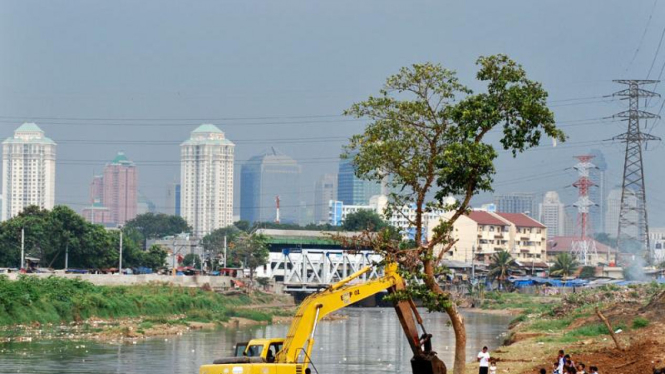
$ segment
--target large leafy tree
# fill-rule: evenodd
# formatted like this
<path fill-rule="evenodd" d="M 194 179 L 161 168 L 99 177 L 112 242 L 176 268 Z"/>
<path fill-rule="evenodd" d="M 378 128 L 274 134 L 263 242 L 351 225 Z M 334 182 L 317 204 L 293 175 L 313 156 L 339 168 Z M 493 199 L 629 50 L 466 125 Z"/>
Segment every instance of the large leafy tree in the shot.
<path fill-rule="evenodd" d="M 565 252 L 560 254 L 556 257 L 555 261 L 550 270 L 550 275 L 560 276 L 564 277 L 572 275 L 578 269 L 580 265 L 576 258 L 575 258 L 569 253 Z"/>
<path fill-rule="evenodd" d="M 119 232 L 115 230 L 110 231 L 99 225 L 95 225 L 87 222 L 79 215 L 67 206 L 56 206 L 51 211 L 32 206 L 26 208 L 18 215 L 0 224 L 0 266 L 15 267 L 20 265 L 21 230 L 25 229 L 25 243 L 26 255 L 40 258 L 40 265 L 45 267 L 58 268 L 64 268 L 66 255 L 68 254 L 68 267 L 90 269 L 116 267 L 119 262 Z M 123 266 L 127 267 L 136 266 L 146 266 L 147 259 L 135 241 L 126 236 L 123 241 Z"/>
<path fill-rule="evenodd" d="M 217 258 L 219 254 L 223 253 L 224 243 L 226 239 L 227 249 L 233 247 L 237 239 L 243 232 L 234 225 L 231 225 L 226 227 L 217 229 L 203 237 L 201 243 L 205 251 L 209 253 L 211 258 L 213 259 Z M 213 261 L 213 268 L 214 270 L 218 261 Z M 231 263 L 228 259 L 228 250 L 227 253 L 227 262 Z"/>
<path fill-rule="evenodd" d="M 389 235 L 364 236 L 360 238 L 391 260 L 397 261 L 404 272 L 424 282 L 411 282 L 407 292 L 421 298 L 429 310 L 446 311 L 451 319 L 456 337 L 454 373 L 464 374 L 466 359 L 466 336 L 463 320 L 449 294 L 439 286 L 436 276 L 441 258 L 454 244 L 451 225 L 467 211 L 471 197 L 482 191 L 491 191 L 497 152 L 486 136 L 492 131 L 500 147 L 511 152 L 513 156 L 539 144 L 542 134 L 564 141 L 564 135 L 555 125 L 553 113 L 546 106 L 547 93 L 540 84 L 529 79 L 522 67 L 504 55 L 479 57 L 477 78 L 486 88 L 485 92 L 475 93 L 459 82 L 455 73 L 436 64 L 415 64 L 388 78 L 384 87 L 377 95 L 355 104 L 344 113 L 370 121 L 364 132 L 351 138 L 343 156 L 352 160 L 358 177 L 378 182 L 385 181 L 391 189 L 387 213 L 403 215 L 415 233 L 415 247 L 404 249 Z M 448 211 L 446 218 L 434 229 L 431 238 L 423 237 L 426 213 L 440 209 Z M 462 197 L 455 205 L 445 205 L 446 198 L 451 195 Z M 404 206 L 414 207 L 415 215 L 404 214 Z"/>
<path fill-rule="evenodd" d="M 254 277 L 255 269 L 266 264 L 269 256 L 269 252 L 265 236 L 257 234 L 248 234 L 242 233 L 237 239 L 232 249 L 231 254 L 235 261 L 240 261 L 250 272 L 250 281 L 252 281 Z"/>
<path fill-rule="evenodd" d="M 128 236 L 132 237 L 135 241 L 143 243 L 144 249 L 147 249 L 146 244 L 148 239 L 154 239 L 186 232 L 190 232 L 191 228 L 183 218 L 179 216 L 148 212 L 144 214 L 139 215 L 125 224 L 123 229 Z"/>
<path fill-rule="evenodd" d="M 512 271 L 516 270 L 518 266 L 513 257 L 508 252 L 504 251 L 499 251 L 491 256 L 488 275 L 491 279 L 496 279 L 499 283 L 501 285 L 505 286 L 505 283 Z"/>
<path fill-rule="evenodd" d="M 387 227 L 388 225 L 376 212 L 369 210 L 361 210 L 347 215 L 344 220 L 342 228 L 347 231 L 379 231 Z"/>

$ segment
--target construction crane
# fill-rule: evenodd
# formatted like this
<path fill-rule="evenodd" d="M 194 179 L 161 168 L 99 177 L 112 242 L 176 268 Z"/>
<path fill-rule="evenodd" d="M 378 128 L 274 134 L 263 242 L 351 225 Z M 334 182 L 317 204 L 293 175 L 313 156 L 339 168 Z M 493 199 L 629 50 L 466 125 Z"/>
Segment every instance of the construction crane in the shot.
<path fill-rule="evenodd" d="M 255 339 L 245 343 L 238 343 L 235 348 L 235 357 L 226 358 L 215 360 L 213 364 L 200 366 L 199 374 L 303 374 L 311 363 L 311 354 L 315 341 L 315 334 L 318 323 L 327 315 L 385 290 L 392 294 L 405 289 L 404 279 L 398 274 L 396 264 L 390 263 L 385 266 L 385 276 L 367 282 L 350 284 L 350 282 L 371 270 L 371 267 L 366 267 L 322 291 L 309 296 L 301 303 L 291 324 L 286 338 L 268 339 Z M 393 303 L 399 320 L 414 356 L 411 360 L 412 372 L 420 374 L 446 374 L 445 364 L 437 356 L 436 352 L 432 351 L 431 334 L 427 333 L 413 300 L 401 298 Z M 419 325 L 422 333 L 417 330 Z"/>

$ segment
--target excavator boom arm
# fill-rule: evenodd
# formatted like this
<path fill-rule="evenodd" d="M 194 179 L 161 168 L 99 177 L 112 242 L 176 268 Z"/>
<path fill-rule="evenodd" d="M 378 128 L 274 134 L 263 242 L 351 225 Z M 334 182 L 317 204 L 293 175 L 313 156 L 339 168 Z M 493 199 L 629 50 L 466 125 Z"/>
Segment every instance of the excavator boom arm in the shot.
<path fill-rule="evenodd" d="M 310 295 L 301 304 L 290 327 L 283 347 L 276 357 L 276 362 L 287 363 L 297 363 L 300 355 L 309 355 L 313 345 L 313 336 L 318 322 L 327 315 L 338 310 L 385 290 L 393 291 L 404 288 L 404 281 L 398 273 L 396 264 L 387 264 L 385 270 L 385 276 L 358 284 L 348 284 L 354 279 L 367 272 L 370 268 L 365 268 L 332 286 L 324 291 Z M 399 301 L 396 306 L 396 310 L 414 353 L 420 349 L 417 329 L 410 306 L 408 301 Z"/>

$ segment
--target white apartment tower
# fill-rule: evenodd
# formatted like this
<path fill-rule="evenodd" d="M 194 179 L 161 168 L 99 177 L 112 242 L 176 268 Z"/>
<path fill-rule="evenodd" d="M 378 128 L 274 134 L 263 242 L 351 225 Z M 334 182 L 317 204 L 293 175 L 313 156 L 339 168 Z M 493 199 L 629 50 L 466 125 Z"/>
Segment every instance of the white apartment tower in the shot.
<path fill-rule="evenodd" d="M 200 238 L 216 229 L 233 224 L 233 209 L 234 145 L 219 128 L 211 124 L 203 124 L 193 131 L 190 138 L 181 144 L 181 188 L 180 201 L 181 215 L 193 228 L 194 234 Z"/>
<path fill-rule="evenodd" d="M 2 190 L 3 202 L 1 218 L 4 221 L 17 215 L 26 207 L 33 205 L 46 209 L 53 209 L 55 197 L 55 170 L 56 142 L 44 136 L 44 132 L 35 123 L 25 123 L 15 130 L 14 135 L 3 142 L 3 169 Z"/>
<path fill-rule="evenodd" d="M 540 222 L 544 224 L 547 227 L 548 239 L 556 236 L 563 236 L 566 234 L 565 229 L 565 206 L 561 202 L 558 193 L 554 191 L 549 191 L 545 193 L 543 201 L 539 206 L 540 216 Z"/>

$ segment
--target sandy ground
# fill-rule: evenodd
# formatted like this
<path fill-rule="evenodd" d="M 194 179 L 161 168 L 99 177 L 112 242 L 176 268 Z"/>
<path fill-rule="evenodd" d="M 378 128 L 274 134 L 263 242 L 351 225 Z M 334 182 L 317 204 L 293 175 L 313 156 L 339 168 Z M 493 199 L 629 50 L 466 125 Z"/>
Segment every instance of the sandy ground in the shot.
<path fill-rule="evenodd" d="M 637 316 L 646 317 L 650 322 L 649 326 L 638 329 L 631 329 L 618 335 L 623 350 L 617 349 L 609 334 L 591 338 L 581 338 L 573 343 L 560 343 L 548 341 L 548 338 L 561 336 L 563 332 L 538 333 L 534 332 L 519 332 L 519 325 L 514 329 L 510 344 L 491 352 L 493 358 L 497 359 L 497 373 L 529 374 L 538 373 L 539 368 L 545 368 L 550 374 L 552 365 L 556 360 L 558 350 L 562 349 L 572 356 L 573 361 L 585 363 L 587 368 L 592 365 L 598 366 L 601 373 L 624 374 L 651 374 L 654 367 L 665 367 L 665 293 L 662 293 L 660 300 L 645 307 L 638 304 L 619 303 L 606 309 L 605 314 L 614 326 L 622 322 L 627 325 Z M 570 330 L 589 323 L 598 323 L 599 319 L 595 315 L 577 320 L 565 330 Z M 468 364 L 466 373 L 478 373 L 478 363 Z"/>

